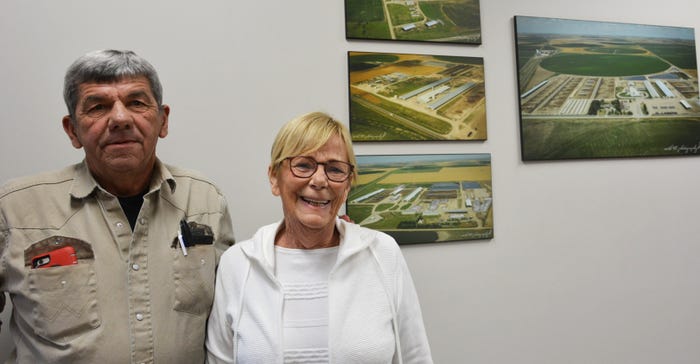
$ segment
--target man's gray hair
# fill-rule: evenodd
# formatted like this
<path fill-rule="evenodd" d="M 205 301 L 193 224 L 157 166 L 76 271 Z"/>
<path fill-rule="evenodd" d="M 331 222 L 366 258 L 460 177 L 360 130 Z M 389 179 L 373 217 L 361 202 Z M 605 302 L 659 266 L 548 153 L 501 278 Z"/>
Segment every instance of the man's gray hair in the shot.
<path fill-rule="evenodd" d="M 101 83 L 108 83 L 117 81 L 127 78 L 142 76 L 147 78 L 150 84 L 153 95 L 160 110 L 162 106 L 162 87 L 155 69 L 149 62 L 132 51 L 112 50 L 99 50 L 84 55 L 77 59 L 67 70 L 64 81 L 64 99 L 72 121 L 75 121 L 75 113 L 79 95 L 79 86 L 84 83 L 92 82 Z"/>

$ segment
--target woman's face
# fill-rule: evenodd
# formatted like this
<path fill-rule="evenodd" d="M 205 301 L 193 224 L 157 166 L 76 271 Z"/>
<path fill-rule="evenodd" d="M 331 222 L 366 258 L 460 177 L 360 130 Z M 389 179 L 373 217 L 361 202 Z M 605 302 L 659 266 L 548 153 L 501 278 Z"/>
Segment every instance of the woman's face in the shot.
<path fill-rule="evenodd" d="M 320 164 L 314 174 L 308 178 L 296 177 L 290 170 L 290 160 L 284 160 L 275 176 L 271 170 L 269 175 L 272 192 L 275 196 L 280 196 L 282 200 L 285 222 L 288 229 L 298 231 L 302 229 L 323 230 L 328 228 L 332 232 L 334 228 L 335 219 L 341 206 L 344 204 L 350 189 L 351 177 L 343 182 L 334 182 L 329 180 L 324 172 L 325 166 Z M 328 162 L 332 160 L 348 162 L 346 150 L 341 138 L 337 135 L 332 138 L 318 150 L 312 153 L 304 154 L 320 163 Z"/>

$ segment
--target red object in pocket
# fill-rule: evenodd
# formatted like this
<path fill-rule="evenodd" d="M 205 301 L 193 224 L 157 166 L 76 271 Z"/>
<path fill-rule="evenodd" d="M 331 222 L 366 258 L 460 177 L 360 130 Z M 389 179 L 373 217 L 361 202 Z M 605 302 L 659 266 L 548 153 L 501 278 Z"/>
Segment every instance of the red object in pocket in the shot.
<path fill-rule="evenodd" d="M 50 251 L 45 254 L 38 255 L 32 258 L 32 268 L 46 268 L 56 266 L 61 266 L 77 264 L 78 263 L 75 249 L 71 246 L 67 246 Z"/>

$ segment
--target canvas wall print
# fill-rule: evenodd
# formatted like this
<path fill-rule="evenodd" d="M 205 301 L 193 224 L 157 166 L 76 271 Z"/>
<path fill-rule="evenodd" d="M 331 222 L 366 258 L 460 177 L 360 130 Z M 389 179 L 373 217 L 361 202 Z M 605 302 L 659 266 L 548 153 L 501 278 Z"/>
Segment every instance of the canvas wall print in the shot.
<path fill-rule="evenodd" d="M 516 16 L 515 24 L 520 113 L 522 159 L 526 160 L 695 155 L 700 154 L 700 106 L 694 30 L 690 28 Z"/>
<path fill-rule="evenodd" d="M 348 52 L 350 129 L 353 141 L 407 141 L 430 140 L 484 140 L 487 136 L 483 58 L 472 57 L 384 53 L 352 52 Z"/>
<path fill-rule="evenodd" d="M 394 237 L 401 244 L 426 243 L 493 238 L 493 198 L 491 176 L 491 154 L 435 154 L 430 155 L 366 155 L 357 157 L 359 180 L 351 189 L 346 207 L 347 212 L 351 219 L 362 226 L 383 231 Z"/>
<path fill-rule="evenodd" d="M 440 42 L 475 44 L 481 44 L 480 4 L 478 0 L 345 0 L 346 38 L 351 39 L 367 39 L 409 41 Z"/>

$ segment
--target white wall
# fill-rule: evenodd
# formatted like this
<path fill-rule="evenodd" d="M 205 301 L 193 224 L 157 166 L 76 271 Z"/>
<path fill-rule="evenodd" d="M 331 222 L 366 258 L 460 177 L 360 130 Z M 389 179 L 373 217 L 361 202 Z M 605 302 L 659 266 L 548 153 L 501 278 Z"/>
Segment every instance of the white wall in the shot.
<path fill-rule="evenodd" d="M 165 90 L 165 102 L 171 105 L 170 134 L 158 147 L 164 161 L 199 169 L 219 184 L 229 199 L 238 240 L 249 237 L 257 227 L 281 218 L 281 204 L 270 193 L 265 171 L 273 135 L 284 122 L 301 113 L 320 109 L 346 121 L 348 117 L 346 54 L 348 50 L 440 54 L 484 57 L 486 76 L 488 140 L 483 142 L 356 144 L 357 154 L 424 153 L 492 153 L 495 235 L 491 241 L 461 242 L 403 247 L 421 299 L 428 332 L 436 363 L 696 363 L 700 361 L 700 254 L 698 213 L 700 170 L 697 157 L 525 163 L 520 161 L 516 81 L 512 17 L 522 15 L 693 27 L 700 27 L 700 3 L 694 0 L 672 0 L 651 3 L 635 0 L 604 1 L 482 0 L 483 45 L 475 46 L 397 42 L 345 41 L 343 1 L 237 1 L 225 0 L 183 1 L 3 0 L 0 4 L 0 123 L 0 184 L 15 176 L 53 169 L 81 160 L 82 152 L 72 149 L 59 124 L 65 112 L 61 94 L 63 72 L 76 57 L 96 48 L 131 48 L 151 61 L 159 71 Z M 0 360 L 8 352 L 7 323 L 0 337 Z"/>

